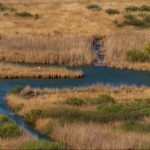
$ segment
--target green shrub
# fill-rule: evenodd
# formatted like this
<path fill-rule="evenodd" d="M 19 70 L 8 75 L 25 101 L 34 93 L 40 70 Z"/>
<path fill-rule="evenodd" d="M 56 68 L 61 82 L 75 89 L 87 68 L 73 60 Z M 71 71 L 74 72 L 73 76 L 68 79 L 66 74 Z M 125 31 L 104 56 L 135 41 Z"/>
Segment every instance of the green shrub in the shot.
<path fill-rule="evenodd" d="M 109 95 L 100 95 L 99 97 L 92 100 L 91 99 L 91 103 L 98 104 L 102 104 L 111 103 L 115 103 L 115 102 L 114 98 Z"/>
<path fill-rule="evenodd" d="M 102 8 L 97 4 L 91 4 L 87 6 L 88 9 L 94 11 L 100 11 Z"/>
<path fill-rule="evenodd" d="M 37 118 L 41 116 L 39 115 L 41 115 L 43 111 L 40 109 L 34 109 L 32 110 L 31 111 L 31 112 L 27 114 L 26 113 L 25 120 L 28 124 L 29 124 L 34 126 Z"/>
<path fill-rule="evenodd" d="M 20 150 L 28 150 L 26 149 L 30 150 L 28 149 L 33 150 L 54 150 L 63 149 L 61 145 L 59 143 L 43 140 L 39 140 L 35 141 L 32 141 L 28 143 L 24 144 L 21 146 Z"/>
<path fill-rule="evenodd" d="M 5 115 L 1 114 L 0 115 L 0 123 L 3 123 L 8 121 L 9 120 Z"/>
<path fill-rule="evenodd" d="M 21 92 L 24 88 L 23 86 L 19 85 L 16 86 L 8 91 L 8 94 L 17 94 Z"/>
<path fill-rule="evenodd" d="M 139 8 L 141 12 L 142 11 L 150 11 L 150 6 L 144 5 Z"/>
<path fill-rule="evenodd" d="M 115 9 L 110 8 L 106 10 L 106 13 L 110 14 L 108 15 L 113 15 L 121 13 L 119 11 Z"/>
<path fill-rule="evenodd" d="M 144 20 L 146 23 L 150 23 L 150 15 L 145 15 L 144 18 Z"/>
<path fill-rule="evenodd" d="M 22 109 L 24 106 L 22 103 L 21 104 L 17 104 L 13 109 L 14 112 L 17 113 L 22 110 Z"/>
<path fill-rule="evenodd" d="M 85 101 L 79 98 L 70 98 L 66 100 L 65 103 L 70 105 L 79 106 L 86 104 Z"/>
<path fill-rule="evenodd" d="M 139 7 L 137 6 L 128 6 L 130 7 L 126 7 L 125 10 L 128 11 L 138 11 L 139 9 Z"/>
<path fill-rule="evenodd" d="M 0 2 L 0 11 L 6 11 L 8 9 L 5 5 Z"/>
<path fill-rule="evenodd" d="M 127 54 L 127 60 L 133 62 L 143 62 L 149 60 L 149 55 L 146 53 L 136 50 L 131 50 L 133 51 L 128 51 Z"/>
<path fill-rule="evenodd" d="M 145 51 L 147 51 L 150 55 L 150 43 L 145 47 Z"/>
<path fill-rule="evenodd" d="M 11 138 L 20 136 L 22 133 L 20 129 L 17 125 L 17 124 L 13 122 L 7 121 L 7 122 L 0 124 L 0 137 L 3 138 Z"/>
<path fill-rule="evenodd" d="M 121 126 L 121 128 L 125 131 L 141 132 L 148 132 L 146 133 L 150 132 L 150 124 L 145 124 L 139 123 L 135 121 L 126 121 L 128 122 L 124 122 Z"/>
<path fill-rule="evenodd" d="M 16 16 L 23 17 L 32 17 L 34 16 L 30 13 L 25 11 L 24 12 L 20 12 L 16 13 Z"/>

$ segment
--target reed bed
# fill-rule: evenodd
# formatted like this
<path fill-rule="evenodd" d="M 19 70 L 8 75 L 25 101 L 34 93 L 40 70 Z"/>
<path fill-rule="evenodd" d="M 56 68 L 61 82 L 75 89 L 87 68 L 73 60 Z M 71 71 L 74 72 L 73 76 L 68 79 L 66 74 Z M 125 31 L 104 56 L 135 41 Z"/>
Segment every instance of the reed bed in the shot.
<path fill-rule="evenodd" d="M 0 44 L 0 61 L 19 62 L 26 63 L 57 64 L 64 64 L 70 66 L 90 65 L 94 63 L 95 57 L 94 53 L 91 48 L 92 38 L 84 36 L 44 36 L 46 37 L 40 36 L 36 36 L 32 37 L 28 36 L 22 36 L 20 35 L 16 36 L 14 35 L 9 37 L 3 36 L 1 37 Z"/>
<path fill-rule="evenodd" d="M 93 86 L 85 88 L 61 89 L 42 89 L 44 90 L 38 89 L 33 89 L 29 87 L 23 88 L 25 89 L 18 94 L 11 94 L 7 95 L 6 99 L 9 106 L 13 108 L 20 104 L 23 104 L 24 106 L 20 112 L 19 113 L 19 114 L 24 116 L 27 112 L 29 112 L 33 109 L 38 109 L 36 108 L 42 109 L 46 109 L 57 106 L 61 105 L 66 99 L 74 97 L 76 98 L 87 99 L 91 98 L 92 99 L 96 98 L 100 95 L 103 94 L 112 96 L 116 101 L 121 102 L 129 102 L 134 101 L 138 99 L 150 98 L 150 88 L 148 87 L 139 87 L 133 86 L 129 87 L 125 86 L 117 87 L 98 85 L 93 85 Z M 93 107 L 89 106 L 83 106 L 82 109 L 86 108 L 93 109 Z"/>
<path fill-rule="evenodd" d="M 139 31 L 125 31 L 123 32 L 116 32 L 112 34 L 108 35 L 104 38 L 104 47 L 105 55 L 103 64 L 109 67 L 114 67 L 123 69 L 128 68 L 128 69 L 143 70 L 150 70 L 150 64 L 149 62 L 145 62 L 141 63 L 140 62 L 134 63 L 128 62 L 126 59 L 127 51 L 132 50 L 138 50 L 143 51 L 150 41 L 150 39 L 149 34 L 144 32 L 142 33 Z"/>
<path fill-rule="evenodd" d="M 123 122 L 132 118 L 135 121 L 140 121 L 145 123 L 145 124 L 149 123 L 149 111 L 148 107 L 150 96 L 150 87 L 145 87 L 125 86 L 115 87 L 99 85 L 95 85 L 85 88 L 76 88 L 68 89 L 70 88 L 58 89 L 34 89 L 27 87 L 18 92 L 12 93 L 12 92 L 7 95 L 6 98 L 8 105 L 14 110 L 18 110 L 16 114 L 24 117 L 26 121 L 39 131 L 65 145 L 69 148 L 76 149 L 135 149 L 145 147 L 149 141 L 150 137 L 148 133 L 128 132 L 124 132 L 120 127 Z M 89 103 L 81 103 L 81 99 Z M 100 101 L 97 101 L 98 96 Z M 68 104 L 68 99 L 71 100 Z M 92 103 L 95 101 L 97 103 Z M 104 119 L 103 117 L 107 117 Z"/>
<path fill-rule="evenodd" d="M 24 78 L 41 78 L 48 79 L 65 78 L 80 78 L 84 76 L 84 73 L 81 71 L 76 71 L 70 70 L 66 68 L 58 67 L 33 67 L 21 66 L 17 65 L 9 64 L 0 63 L 0 79 L 7 79 Z"/>
<path fill-rule="evenodd" d="M 113 129 L 111 124 L 107 124 L 101 125 L 93 123 L 83 124 L 85 123 L 76 123 L 72 124 L 66 124 L 63 126 L 56 126 L 53 131 L 53 137 L 59 141 L 67 144 L 71 146 L 72 146 L 73 149 L 141 149 L 143 144 L 145 143 L 149 143 L 150 136 L 145 134 L 133 133 L 126 133 L 121 131 L 117 129 Z"/>
<path fill-rule="evenodd" d="M 11 149 L 18 149 L 21 145 L 29 142 L 33 140 L 36 140 L 36 138 L 31 135 L 24 134 L 24 135 L 17 138 L 5 139 L 0 139 L 0 145 L 1 147 L 0 148 L 2 148 L 6 150 Z"/>

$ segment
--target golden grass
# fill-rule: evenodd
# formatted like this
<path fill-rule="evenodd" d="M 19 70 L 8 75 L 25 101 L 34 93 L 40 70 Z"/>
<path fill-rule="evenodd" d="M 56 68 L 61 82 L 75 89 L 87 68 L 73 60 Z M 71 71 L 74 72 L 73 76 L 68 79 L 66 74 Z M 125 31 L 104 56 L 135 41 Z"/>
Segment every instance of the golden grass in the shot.
<path fill-rule="evenodd" d="M 73 123 L 75 124 L 66 124 L 63 126 L 55 126 L 53 130 L 53 137 L 59 141 L 60 142 L 70 145 L 72 148 L 77 149 L 135 149 L 139 148 L 140 149 L 142 144 L 145 143 L 149 143 L 150 138 L 150 134 L 126 133 L 123 132 L 118 129 L 113 129 L 111 124 L 106 124 L 102 125 L 93 123 L 85 124 Z"/>
<path fill-rule="evenodd" d="M 47 34 L 53 35 L 76 34 L 101 35 L 105 35 L 113 32 L 117 30 L 125 30 L 123 29 L 119 29 L 115 27 L 113 21 L 117 19 L 118 20 L 122 19 L 122 14 L 124 14 L 124 8 L 131 5 L 141 6 L 142 5 L 150 5 L 149 0 L 120 0 L 110 0 L 95 0 L 93 3 L 93 0 L 40 0 L 34 1 L 36 0 L 2 0 L 2 2 L 17 9 L 18 12 L 24 11 L 28 11 L 33 14 L 37 13 L 41 17 L 37 20 L 31 19 L 27 19 L 15 17 L 15 15 L 11 12 L 8 17 L 4 16 L 2 12 L 0 15 L 1 23 L 0 28 L 0 32 L 8 35 L 12 33 L 16 34 L 17 33 L 21 33 L 31 35 L 36 35 L 34 34 L 43 35 L 49 35 Z M 95 3 L 101 6 L 102 10 L 98 12 L 94 12 L 87 9 L 87 5 Z M 118 9 L 121 13 L 120 15 L 110 16 L 104 12 L 108 8 L 113 8 Z M 137 28 L 127 27 L 124 29 L 138 30 Z M 145 29 L 149 32 L 150 30 Z"/>
<path fill-rule="evenodd" d="M 113 67 L 117 68 L 126 69 L 124 68 L 139 70 L 149 70 L 150 72 L 150 64 L 149 62 L 145 62 L 141 63 L 140 62 L 132 63 L 127 61 L 126 58 L 127 51 L 132 50 L 138 50 L 143 51 L 150 41 L 150 38 L 149 33 L 145 33 L 131 31 L 127 31 L 125 32 L 116 32 L 112 34 L 108 35 L 104 38 L 104 48 L 105 56 L 103 64 L 109 67 Z"/>
<path fill-rule="evenodd" d="M 19 104 L 23 104 L 24 106 L 20 112 L 19 113 L 20 115 L 24 115 L 29 112 L 33 109 L 47 109 L 52 107 L 59 106 L 61 107 L 62 102 L 63 102 L 68 98 L 75 97 L 84 99 L 89 98 L 95 98 L 102 94 L 107 94 L 113 97 L 116 101 L 121 102 L 129 102 L 138 99 L 150 98 L 150 88 L 148 87 L 137 87 L 133 86 L 129 87 L 123 86 L 119 87 L 115 87 L 99 85 L 89 87 L 85 88 L 61 89 L 42 89 L 44 90 L 38 89 L 32 89 L 29 87 L 25 88 L 19 95 L 11 94 L 12 95 L 7 95 L 6 98 L 8 105 L 13 108 L 17 105 Z M 87 105 L 87 109 L 93 109 L 92 107 L 88 106 Z M 86 109 L 86 107 L 82 107 L 81 105 L 81 109 Z"/>
<path fill-rule="evenodd" d="M 17 138 L 5 139 L 0 139 L 0 144 L 1 148 L 6 150 L 13 149 L 17 149 L 23 144 L 30 142 L 31 140 L 35 140 L 36 138 L 28 134 L 23 133 L 25 134 L 24 135 Z"/>
<path fill-rule="evenodd" d="M 52 79 L 59 78 L 79 78 L 84 76 L 84 73 L 81 71 L 76 71 L 70 70 L 66 68 L 56 67 L 31 67 L 23 66 L 8 64 L 0 63 L 0 79 L 6 79 L 23 78 L 43 78 L 47 79 L 52 78 Z"/>
<path fill-rule="evenodd" d="M 71 66 L 88 65 L 90 65 L 94 63 L 95 57 L 94 53 L 91 48 L 91 44 L 92 38 L 85 36 L 54 36 L 44 36 L 46 37 L 38 36 L 31 37 L 29 36 L 25 36 L 21 35 L 23 36 L 8 36 L 10 37 L 2 36 L 2 37 L 0 41 L 0 61 L 18 62 L 27 63 L 31 63 L 52 64 L 63 64 Z"/>

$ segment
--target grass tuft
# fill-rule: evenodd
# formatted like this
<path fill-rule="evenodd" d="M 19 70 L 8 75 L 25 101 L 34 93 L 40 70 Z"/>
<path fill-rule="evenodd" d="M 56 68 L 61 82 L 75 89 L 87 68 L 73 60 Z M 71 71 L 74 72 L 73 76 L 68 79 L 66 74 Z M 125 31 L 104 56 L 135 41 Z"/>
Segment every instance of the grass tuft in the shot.
<path fill-rule="evenodd" d="M 120 12 L 118 10 L 110 8 L 109 7 L 106 11 L 107 14 L 112 15 L 119 14 Z"/>
<path fill-rule="evenodd" d="M 32 141 L 21 146 L 20 149 L 21 150 L 28 150 L 26 149 L 30 150 L 28 149 L 32 150 L 30 149 L 35 150 L 54 150 L 63 149 L 61 145 L 59 143 L 55 142 L 48 141 L 44 140 L 38 140 L 36 141 Z"/>
<path fill-rule="evenodd" d="M 124 122 L 121 126 L 121 128 L 125 131 L 140 132 L 146 132 L 146 133 L 150 132 L 150 124 L 147 124 L 139 123 L 135 121 L 126 121 L 128 122 Z"/>
<path fill-rule="evenodd" d="M 23 86 L 19 85 L 17 85 L 17 86 L 13 88 L 8 91 L 8 94 L 17 94 L 21 92 L 24 88 Z"/>

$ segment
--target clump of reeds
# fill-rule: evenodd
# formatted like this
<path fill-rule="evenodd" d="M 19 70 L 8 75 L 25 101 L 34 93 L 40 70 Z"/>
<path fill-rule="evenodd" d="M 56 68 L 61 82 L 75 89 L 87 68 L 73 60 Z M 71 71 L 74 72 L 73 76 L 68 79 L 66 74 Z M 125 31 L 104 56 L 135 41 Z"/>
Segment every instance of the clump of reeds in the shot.
<path fill-rule="evenodd" d="M 13 36 L 9 37 L 1 36 L 0 45 L 0 61 L 19 62 L 28 63 L 32 63 L 53 64 L 63 64 L 71 66 L 88 65 L 90 65 L 94 63 L 95 57 L 94 53 L 91 48 L 92 38 L 84 36 L 71 36 L 67 35 L 69 36 L 50 36 L 44 37 L 40 36 L 31 38 L 32 37 L 22 36 Z"/>
<path fill-rule="evenodd" d="M 70 70 L 66 68 L 58 67 L 31 67 L 15 65 L 10 64 L 6 64 L 0 63 L 0 79 L 6 79 L 23 78 L 43 78 L 47 79 L 52 78 L 52 79 L 61 78 L 80 78 L 84 76 L 84 73 L 81 71 L 76 71 Z"/>

